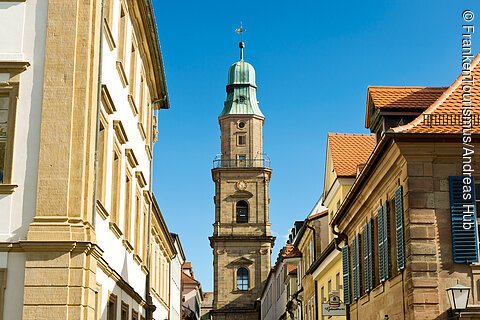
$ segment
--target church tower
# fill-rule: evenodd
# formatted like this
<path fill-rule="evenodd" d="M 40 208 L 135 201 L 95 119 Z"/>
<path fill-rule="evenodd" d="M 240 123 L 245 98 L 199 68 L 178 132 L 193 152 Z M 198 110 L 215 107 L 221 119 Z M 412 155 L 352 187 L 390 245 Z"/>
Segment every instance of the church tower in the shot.
<path fill-rule="evenodd" d="M 214 299 L 211 313 L 214 320 L 248 319 L 257 320 L 259 316 L 256 301 L 260 296 L 271 266 L 271 252 L 274 241 L 270 231 L 269 214 L 269 183 L 271 175 L 268 158 L 263 154 L 262 131 L 265 117 L 259 109 L 256 93 L 255 71 L 252 65 L 243 60 L 244 42 L 240 42 L 240 60 L 231 66 L 228 73 L 227 96 L 223 110 L 218 117 L 221 134 L 221 155 L 215 159 L 212 171 L 212 178 L 215 184 L 215 218 L 213 236 L 209 237 L 214 257 Z"/>

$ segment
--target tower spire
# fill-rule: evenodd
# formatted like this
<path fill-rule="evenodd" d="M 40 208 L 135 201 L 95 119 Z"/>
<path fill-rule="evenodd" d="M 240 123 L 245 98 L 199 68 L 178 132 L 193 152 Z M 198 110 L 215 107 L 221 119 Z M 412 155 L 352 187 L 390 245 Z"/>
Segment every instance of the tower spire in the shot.
<path fill-rule="evenodd" d="M 242 22 L 241 22 L 239 27 L 235 29 L 235 32 L 240 35 L 240 40 L 239 44 L 240 52 L 240 61 L 242 61 L 244 60 L 243 53 L 243 48 L 245 47 L 245 43 L 243 41 L 243 32 L 244 32 L 247 30 L 243 28 Z"/>
<path fill-rule="evenodd" d="M 240 54 L 240 61 L 243 61 L 244 59 L 244 52 L 243 50 L 245 46 L 245 43 L 242 41 L 239 42 Z"/>

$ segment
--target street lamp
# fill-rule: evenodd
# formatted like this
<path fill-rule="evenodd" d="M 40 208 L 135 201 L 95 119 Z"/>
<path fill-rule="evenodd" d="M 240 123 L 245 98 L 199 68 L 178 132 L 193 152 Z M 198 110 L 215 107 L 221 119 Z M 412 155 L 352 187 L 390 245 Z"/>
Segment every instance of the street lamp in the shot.
<path fill-rule="evenodd" d="M 467 307 L 470 291 L 470 287 L 465 286 L 458 283 L 458 280 L 456 285 L 447 289 L 447 294 L 451 308 L 452 313 L 456 316 L 456 311 L 465 310 Z"/>

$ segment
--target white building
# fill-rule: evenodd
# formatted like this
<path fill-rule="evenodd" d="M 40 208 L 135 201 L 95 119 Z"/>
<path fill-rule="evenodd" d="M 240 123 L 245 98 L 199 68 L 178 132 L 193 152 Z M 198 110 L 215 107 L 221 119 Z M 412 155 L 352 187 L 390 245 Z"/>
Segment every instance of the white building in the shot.
<path fill-rule="evenodd" d="M 203 294 L 200 282 L 197 280 L 195 278 L 192 266 L 190 262 L 185 262 L 182 267 L 182 319 L 189 320 L 199 320 L 201 317 L 201 306 L 203 298 Z"/>
<path fill-rule="evenodd" d="M 151 191 L 151 176 L 153 145 L 156 138 L 156 119 L 153 110 L 166 109 L 169 105 L 161 54 L 151 1 L 115 0 L 43 0 L 13 1 L 0 1 L 0 207 L 0 319 L 97 319 L 168 319 L 170 310 L 170 263 L 176 252 L 172 239 Z"/>
<path fill-rule="evenodd" d="M 171 233 L 173 240 L 175 249 L 177 253 L 175 257 L 171 260 L 170 265 L 170 320 L 181 320 L 182 293 L 182 266 L 186 261 L 182 246 L 180 240 L 179 236 L 177 234 Z"/>

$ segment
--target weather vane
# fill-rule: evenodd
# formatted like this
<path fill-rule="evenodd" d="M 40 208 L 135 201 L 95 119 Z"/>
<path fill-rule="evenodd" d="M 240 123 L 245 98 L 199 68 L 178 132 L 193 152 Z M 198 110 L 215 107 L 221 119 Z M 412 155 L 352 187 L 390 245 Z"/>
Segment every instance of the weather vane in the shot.
<path fill-rule="evenodd" d="M 243 28 L 242 22 L 241 22 L 239 27 L 235 29 L 235 32 L 240 35 L 240 40 L 243 41 L 243 33 L 247 31 L 247 30 Z"/>
<path fill-rule="evenodd" d="M 235 29 L 235 32 L 240 35 L 240 40 L 239 44 L 240 52 L 240 60 L 244 61 L 243 60 L 243 49 L 245 45 L 243 41 L 243 33 L 246 32 L 246 29 L 243 28 L 242 22 L 241 22 L 239 27 Z"/>

